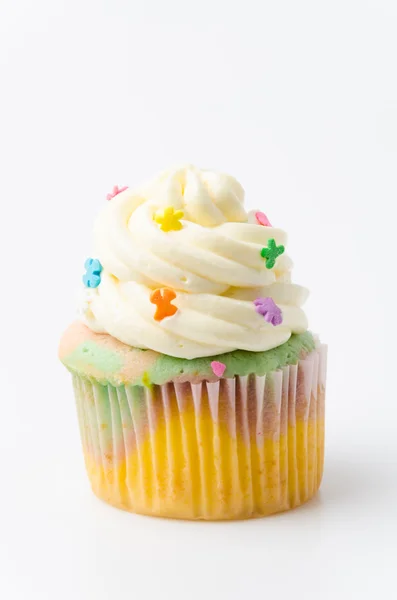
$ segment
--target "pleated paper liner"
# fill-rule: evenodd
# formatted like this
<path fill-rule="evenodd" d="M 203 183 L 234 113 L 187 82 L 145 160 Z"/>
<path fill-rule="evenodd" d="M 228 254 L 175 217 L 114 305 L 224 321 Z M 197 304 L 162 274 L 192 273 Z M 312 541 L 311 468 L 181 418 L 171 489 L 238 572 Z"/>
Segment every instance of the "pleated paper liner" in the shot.
<path fill-rule="evenodd" d="M 147 387 L 102 385 L 79 376 L 73 376 L 85 462 L 93 491 L 106 502 L 126 510 L 158 516 L 191 519 L 236 519 L 262 516 L 295 507 L 310 499 L 316 492 L 322 479 L 324 452 L 324 411 L 326 364 L 326 345 L 320 347 L 294 365 L 260 376 L 252 375 L 221 380 L 215 383 L 171 383 Z"/>

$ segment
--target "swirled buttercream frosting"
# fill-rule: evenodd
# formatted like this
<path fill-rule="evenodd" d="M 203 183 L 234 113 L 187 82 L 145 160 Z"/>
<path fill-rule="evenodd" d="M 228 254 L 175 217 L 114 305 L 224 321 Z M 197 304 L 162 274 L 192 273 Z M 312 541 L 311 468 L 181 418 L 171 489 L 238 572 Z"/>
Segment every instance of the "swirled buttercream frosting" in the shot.
<path fill-rule="evenodd" d="M 111 197 L 97 218 L 94 229 L 94 245 L 92 259 L 86 261 L 85 287 L 79 311 L 83 322 L 95 332 L 109 334 L 124 343 L 137 348 L 154 350 L 171 356 L 190 359 L 220 354 L 238 349 L 257 352 L 269 350 L 286 342 L 292 334 L 303 333 L 307 328 L 306 316 L 301 307 L 307 297 L 307 290 L 291 282 L 292 262 L 286 251 L 287 238 L 285 232 L 271 225 L 260 210 L 247 212 L 244 207 L 244 189 L 232 176 L 188 166 L 164 172 L 148 183 L 135 190 L 127 188 Z"/>

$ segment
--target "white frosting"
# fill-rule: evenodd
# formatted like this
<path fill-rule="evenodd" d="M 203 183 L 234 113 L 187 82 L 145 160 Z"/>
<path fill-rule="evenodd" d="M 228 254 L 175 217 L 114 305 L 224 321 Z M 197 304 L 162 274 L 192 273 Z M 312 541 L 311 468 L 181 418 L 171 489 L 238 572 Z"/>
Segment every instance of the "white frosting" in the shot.
<path fill-rule="evenodd" d="M 286 234 L 280 229 L 258 225 L 244 209 L 244 190 L 233 177 L 190 167 L 165 172 L 135 192 L 128 189 L 109 201 L 97 219 L 94 231 L 94 257 L 99 259 L 103 267 L 100 286 L 92 290 L 82 309 L 85 323 L 94 331 L 107 333 L 129 345 L 183 358 L 209 356 L 238 349 L 263 352 L 286 342 L 293 333 L 303 333 L 307 328 L 307 319 L 301 307 L 308 295 L 305 289 L 291 283 L 290 272 L 293 264 L 286 254 L 279 256 L 273 269 L 268 269 L 260 253 L 272 237 L 278 245 L 286 243 Z M 154 321 L 155 305 L 150 302 L 150 295 L 155 288 L 171 288 L 177 293 L 173 303 L 178 309 L 175 315 Z M 181 230 L 164 232 L 153 218 L 157 210 L 170 206 L 184 211 Z M 283 323 L 274 327 L 257 313 L 253 302 L 256 298 L 271 296 L 282 311 Z"/>

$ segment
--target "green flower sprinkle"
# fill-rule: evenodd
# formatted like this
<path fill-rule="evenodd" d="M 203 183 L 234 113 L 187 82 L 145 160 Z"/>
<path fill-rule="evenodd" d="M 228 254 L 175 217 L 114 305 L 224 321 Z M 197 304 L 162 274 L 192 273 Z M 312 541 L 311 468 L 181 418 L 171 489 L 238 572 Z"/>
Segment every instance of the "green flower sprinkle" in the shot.
<path fill-rule="evenodd" d="M 270 269 L 274 267 L 277 257 L 284 253 L 285 249 L 283 245 L 277 246 L 274 238 L 268 239 L 268 247 L 261 250 L 261 255 L 266 261 L 266 269 Z"/>

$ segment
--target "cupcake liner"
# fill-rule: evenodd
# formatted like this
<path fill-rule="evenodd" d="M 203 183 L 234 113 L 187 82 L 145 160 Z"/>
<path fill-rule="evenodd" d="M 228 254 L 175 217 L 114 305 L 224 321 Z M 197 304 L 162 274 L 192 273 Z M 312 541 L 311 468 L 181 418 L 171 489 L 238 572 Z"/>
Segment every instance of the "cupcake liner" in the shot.
<path fill-rule="evenodd" d="M 200 383 L 170 383 L 146 387 L 102 385 L 94 380 L 75 375 L 73 379 L 83 448 L 87 470 L 93 490 L 103 500 L 126 510 L 159 516 L 195 519 L 228 519 L 261 516 L 295 507 L 312 497 L 320 485 L 324 458 L 324 408 L 327 348 L 322 345 L 296 364 L 261 376 L 251 375 Z"/>

